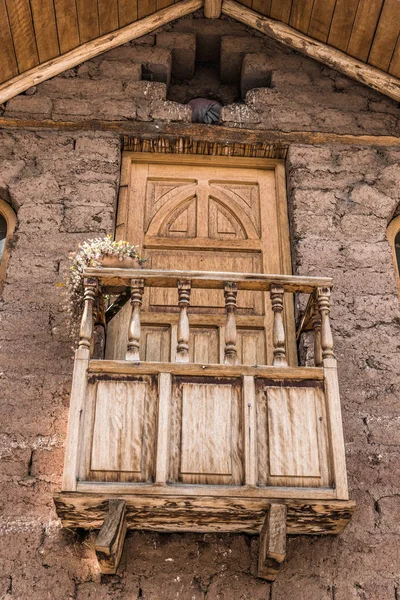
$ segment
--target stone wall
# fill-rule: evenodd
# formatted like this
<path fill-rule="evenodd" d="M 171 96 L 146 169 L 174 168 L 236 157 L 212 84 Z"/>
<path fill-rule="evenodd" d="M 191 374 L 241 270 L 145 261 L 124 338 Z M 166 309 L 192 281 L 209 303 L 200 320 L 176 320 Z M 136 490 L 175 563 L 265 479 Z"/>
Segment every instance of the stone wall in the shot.
<path fill-rule="evenodd" d="M 55 515 L 51 493 L 60 489 L 72 367 L 72 356 L 63 313 L 63 287 L 68 254 L 80 240 L 113 230 L 121 157 L 119 136 L 112 134 L 14 131 L 0 133 L 1 189 L 7 190 L 19 218 L 0 311 L 0 396 L 1 400 L 0 461 L 0 530 L 3 538 L 0 554 L 0 598 L 10 600 L 128 600 L 140 598 L 147 600 L 288 600 L 395 600 L 400 596 L 399 534 L 398 516 L 400 509 L 399 470 L 399 310 L 390 249 L 385 239 L 386 226 L 400 201 L 400 150 L 335 146 L 290 146 L 287 167 L 295 273 L 332 275 L 336 283 L 332 319 L 339 364 L 344 425 L 351 497 L 357 501 L 357 511 L 348 529 L 340 537 L 290 537 L 287 561 L 273 586 L 254 577 L 258 548 L 258 539 L 243 535 L 129 533 L 117 576 L 100 576 L 94 557 L 93 536 L 61 529 Z M 395 103 L 312 62 L 262 41 L 271 51 L 271 60 L 280 61 L 279 76 L 286 77 L 285 89 L 275 76 L 276 87 L 249 93 L 260 122 L 247 121 L 245 126 L 360 133 L 391 133 L 400 116 Z M 23 95 L 7 103 L 4 115 L 15 118 L 173 120 L 166 103 L 166 83 L 141 81 L 130 60 L 139 47 L 148 74 L 153 68 L 149 60 L 156 49 L 154 36 L 147 36 L 140 46 L 122 47 L 37 87 L 33 94 Z M 187 108 L 173 105 L 181 119 L 188 120 Z M 243 35 L 258 41 L 249 49 L 259 53 L 260 36 Z M 193 29 L 192 19 L 173 26 Z M 264 108 L 271 97 L 275 98 L 275 110 Z M 168 49 L 161 64 L 168 74 Z M 235 127 L 243 122 L 229 121 Z"/>

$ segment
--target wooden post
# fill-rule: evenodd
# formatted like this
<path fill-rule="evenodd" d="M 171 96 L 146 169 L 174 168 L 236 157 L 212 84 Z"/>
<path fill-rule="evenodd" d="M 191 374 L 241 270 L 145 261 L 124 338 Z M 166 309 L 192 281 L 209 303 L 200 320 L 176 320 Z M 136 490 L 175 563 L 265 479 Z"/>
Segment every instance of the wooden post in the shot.
<path fill-rule="evenodd" d="M 140 354 L 139 354 L 141 330 L 140 317 L 140 308 L 142 304 L 142 297 L 144 289 L 144 279 L 133 279 L 131 282 L 131 297 L 132 313 L 129 327 L 127 351 L 126 356 L 126 360 L 130 360 L 136 362 L 140 362 Z"/>
<path fill-rule="evenodd" d="M 172 389 L 172 377 L 170 373 L 160 373 L 158 377 L 158 412 L 157 435 L 156 470 L 155 484 L 163 484 L 167 483 L 169 470 L 169 454 L 170 424 L 171 397 Z"/>
<path fill-rule="evenodd" d="M 335 357 L 333 351 L 333 339 L 331 330 L 329 314 L 330 312 L 330 297 L 331 291 L 329 287 L 317 287 L 317 298 L 319 311 L 321 318 L 321 337 L 322 357 L 323 359 Z"/>
<path fill-rule="evenodd" d="M 288 366 L 286 355 L 285 342 L 285 332 L 283 319 L 284 301 L 284 288 L 281 286 L 271 286 L 270 292 L 272 307 L 274 313 L 273 336 L 273 366 Z"/>
<path fill-rule="evenodd" d="M 95 278 L 84 278 L 84 307 L 81 322 L 79 337 L 79 348 L 86 348 L 90 354 L 93 332 L 93 317 L 94 315 L 93 310 L 94 304 L 98 290 L 98 280 Z"/>
<path fill-rule="evenodd" d="M 256 408 L 256 394 L 254 377 L 245 375 L 243 378 L 243 412 L 244 434 L 245 481 L 246 485 L 256 486 L 257 482 L 257 431 Z"/>
<path fill-rule="evenodd" d="M 177 347 L 176 362 L 181 363 L 189 363 L 189 334 L 190 336 L 189 321 L 187 311 L 190 304 L 190 296 L 191 286 L 190 281 L 185 280 L 178 282 L 178 303 L 180 310 L 177 334 Z"/>
<path fill-rule="evenodd" d="M 95 543 L 95 549 L 101 572 L 104 574 L 115 574 L 117 570 L 123 548 L 127 528 L 126 524 L 125 515 L 126 503 L 122 500 L 108 500 L 108 510 L 102 527 Z"/>
<path fill-rule="evenodd" d="M 317 367 L 322 365 L 322 361 L 323 359 L 322 355 L 321 334 L 321 316 L 319 313 L 316 303 L 314 303 L 312 307 L 312 311 L 311 324 L 313 329 L 314 335 L 314 362 Z"/>
<path fill-rule="evenodd" d="M 215 19 L 219 18 L 221 14 L 222 4 L 222 0 L 205 0 L 204 3 L 204 16 L 207 18 Z"/>
<path fill-rule="evenodd" d="M 228 282 L 229 283 L 225 283 L 224 290 L 226 314 L 225 340 L 224 359 L 224 363 L 228 365 L 238 365 L 237 348 L 237 335 L 236 320 L 235 316 L 237 300 L 237 284 Z"/>
<path fill-rule="evenodd" d="M 260 534 L 260 544 L 258 568 L 258 577 L 271 581 L 275 580 L 282 562 L 284 561 L 286 553 L 286 514 L 287 512 L 286 505 L 273 503 L 270 506 Z"/>

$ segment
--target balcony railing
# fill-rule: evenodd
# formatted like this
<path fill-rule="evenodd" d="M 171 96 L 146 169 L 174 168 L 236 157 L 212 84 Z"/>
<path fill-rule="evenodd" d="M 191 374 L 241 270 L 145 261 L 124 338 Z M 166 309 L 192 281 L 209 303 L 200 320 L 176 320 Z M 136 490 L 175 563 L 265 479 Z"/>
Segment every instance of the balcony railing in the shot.
<path fill-rule="evenodd" d="M 194 271 L 135 270 L 99 267 L 88 269 L 85 275 L 85 301 L 74 371 L 62 494 L 56 496 L 57 509 L 65 526 L 102 527 L 109 501 L 123 502 L 126 507 L 124 522 L 130 528 L 175 531 L 242 531 L 272 535 L 274 518 L 280 520 L 285 533 L 338 533 L 346 526 L 354 506 L 348 497 L 338 381 L 329 314 L 332 280 L 328 278 Z M 176 341 L 171 362 L 148 362 L 141 358 L 141 307 L 145 288 L 175 288 L 177 292 L 177 313 L 169 312 L 176 325 Z M 191 363 L 191 290 L 219 290 L 224 307 L 223 343 L 219 364 Z M 243 323 L 244 316 L 238 314 L 238 298 L 244 292 L 261 292 L 269 296 L 271 332 L 265 332 L 272 348 L 270 365 L 250 365 L 238 364 L 238 320 Z M 121 297 L 128 292 L 131 304 L 125 360 L 107 360 L 91 357 L 94 345 L 94 324 L 104 312 L 102 300 L 105 294 Z M 285 295 L 308 294 L 308 302 L 297 333 L 311 329 L 314 337 L 314 366 L 289 366 L 288 351 L 293 335 L 289 340 L 288 331 L 292 324 L 285 314 Z M 267 552 L 263 556 L 259 574 L 271 579 L 275 571 Z"/>

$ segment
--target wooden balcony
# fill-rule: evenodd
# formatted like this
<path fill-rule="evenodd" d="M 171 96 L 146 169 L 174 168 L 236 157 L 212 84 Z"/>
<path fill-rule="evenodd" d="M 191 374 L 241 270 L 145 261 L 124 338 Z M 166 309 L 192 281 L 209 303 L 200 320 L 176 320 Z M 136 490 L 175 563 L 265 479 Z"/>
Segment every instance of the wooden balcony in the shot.
<path fill-rule="evenodd" d="M 243 532 L 260 535 L 259 576 L 273 580 L 284 557 L 286 534 L 334 534 L 342 532 L 355 508 L 348 495 L 338 382 L 329 317 L 332 279 L 256 274 L 92 268 L 85 273 L 85 304 L 74 370 L 62 492 L 55 495 L 56 509 L 65 527 L 101 528 L 97 548 L 102 572 L 115 572 L 126 528 L 178 532 Z M 178 309 L 170 317 L 176 324 L 174 362 L 140 361 L 142 296 L 146 288 L 176 288 Z M 270 337 L 273 357 L 271 365 L 238 365 L 237 334 L 237 299 L 248 291 L 269 294 L 273 323 Z M 221 364 L 197 364 L 190 361 L 190 290 L 218 290 L 224 300 L 224 338 L 221 342 Z M 92 357 L 95 313 L 100 314 L 103 294 L 126 294 L 128 289 L 132 306 L 126 360 L 105 360 Z M 309 300 L 297 334 L 310 329 L 314 336 L 314 366 L 288 366 L 284 307 L 286 294 L 307 294 Z"/>

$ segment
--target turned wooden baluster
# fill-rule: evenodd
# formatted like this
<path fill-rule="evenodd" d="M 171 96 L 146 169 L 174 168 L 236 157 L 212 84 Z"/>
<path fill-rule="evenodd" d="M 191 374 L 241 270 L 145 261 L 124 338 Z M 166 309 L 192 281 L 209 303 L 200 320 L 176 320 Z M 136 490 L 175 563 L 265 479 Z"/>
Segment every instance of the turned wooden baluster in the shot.
<path fill-rule="evenodd" d="M 226 283 L 224 289 L 226 315 L 225 340 L 224 359 L 224 363 L 230 365 L 238 365 L 237 346 L 237 335 L 236 320 L 235 316 L 237 300 L 237 284 L 233 283 Z"/>
<path fill-rule="evenodd" d="M 79 348 L 86 348 L 90 351 L 92 342 L 94 314 L 93 310 L 96 297 L 98 290 L 98 280 L 95 278 L 84 278 L 84 307 L 81 322 L 79 337 Z"/>
<path fill-rule="evenodd" d="M 285 331 L 283 319 L 284 301 L 284 288 L 281 286 L 271 286 L 270 293 L 272 308 L 274 314 L 273 331 L 273 366 L 287 366 L 286 350 L 285 345 Z"/>
<path fill-rule="evenodd" d="M 189 337 L 190 333 L 189 326 L 189 321 L 187 312 L 190 302 L 190 296 L 191 286 L 190 281 L 178 281 L 178 303 L 180 310 L 177 333 L 177 345 L 176 362 L 181 363 L 189 363 Z"/>
<path fill-rule="evenodd" d="M 322 359 L 331 358 L 335 358 L 333 350 L 333 340 L 329 316 L 330 310 L 330 299 L 331 291 L 329 287 L 319 287 L 317 290 L 317 298 L 319 311 L 321 319 L 321 337 Z"/>
<path fill-rule="evenodd" d="M 142 304 L 142 297 L 144 290 L 144 279 L 133 279 L 131 282 L 131 300 L 132 310 L 128 333 L 128 343 L 127 347 L 126 360 L 137 362 L 141 361 L 139 352 L 141 332 L 140 313 L 140 308 Z"/>
<path fill-rule="evenodd" d="M 312 312 L 311 323 L 313 329 L 314 335 L 314 360 L 315 366 L 320 366 L 322 363 L 322 357 L 321 334 L 321 316 L 319 313 L 316 303 L 314 303 L 312 308 Z"/>

